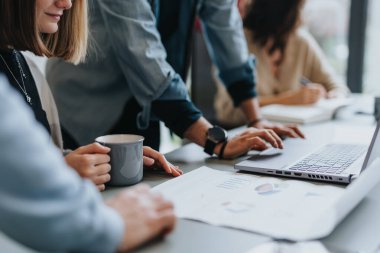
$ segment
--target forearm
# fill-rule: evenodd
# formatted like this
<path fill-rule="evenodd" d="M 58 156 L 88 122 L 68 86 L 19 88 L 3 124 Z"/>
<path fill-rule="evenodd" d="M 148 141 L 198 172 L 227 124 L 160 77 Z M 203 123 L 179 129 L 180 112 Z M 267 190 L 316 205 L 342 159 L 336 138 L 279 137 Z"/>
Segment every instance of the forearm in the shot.
<path fill-rule="evenodd" d="M 294 99 L 293 92 L 291 91 L 287 91 L 289 92 L 284 92 L 277 95 L 266 96 L 258 97 L 258 99 L 260 107 L 273 104 L 293 105 L 297 105 L 298 104 Z"/>
<path fill-rule="evenodd" d="M 184 136 L 184 137 L 201 146 L 204 147 L 206 142 L 208 129 L 212 127 L 212 125 L 203 117 L 202 117 L 194 123 L 185 131 Z"/>

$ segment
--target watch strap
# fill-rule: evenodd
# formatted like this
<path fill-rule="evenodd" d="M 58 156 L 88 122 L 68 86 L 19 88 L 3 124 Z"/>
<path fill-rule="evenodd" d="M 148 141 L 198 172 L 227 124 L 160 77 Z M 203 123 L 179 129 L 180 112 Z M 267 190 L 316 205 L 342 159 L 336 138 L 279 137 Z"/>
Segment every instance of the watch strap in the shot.
<path fill-rule="evenodd" d="M 224 151 L 228 143 L 228 142 L 227 138 L 222 145 L 222 148 L 221 146 L 220 152 L 218 156 L 219 159 L 224 159 Z"/>
<path fill-rule="evenodd" d="M 212 156 L 214 154 L 214 150 L 216 146 L 219 143 L 212 142 L 211 140 L 207 139 L 205 144 L 204 151 L 206 153 Z"/>

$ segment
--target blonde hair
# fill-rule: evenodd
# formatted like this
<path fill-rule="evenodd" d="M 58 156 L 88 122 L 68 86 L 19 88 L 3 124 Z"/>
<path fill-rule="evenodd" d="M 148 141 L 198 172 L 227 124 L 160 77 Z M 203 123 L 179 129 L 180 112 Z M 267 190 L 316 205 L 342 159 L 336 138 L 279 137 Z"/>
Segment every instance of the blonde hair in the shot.
<path fill-rule="evenodd" d="M 11 47 L 21 51 L 26 50 L 30 51 L 39 56 L 55 57 L 59 57 L 76 64 L 85 60 L 87 51 L 88 37 L 88 19 L 87 0 L 75 0 L 71 9 L 65 11 L 58 25 L 59 27 L 58 31 L 53 34 L 43 34 L 39 32 L 36 20 L 36 0 L 0 0 L 0 49 L 7 50 Z"/>

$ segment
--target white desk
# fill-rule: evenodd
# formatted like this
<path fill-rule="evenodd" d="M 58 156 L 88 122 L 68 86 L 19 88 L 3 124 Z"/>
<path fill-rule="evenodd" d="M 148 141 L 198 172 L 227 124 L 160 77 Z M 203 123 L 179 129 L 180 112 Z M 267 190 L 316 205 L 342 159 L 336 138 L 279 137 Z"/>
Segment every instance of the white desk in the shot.
<path fill-rule="evenodd" d="M 137 252 L 151 253 L 172 253 L 215 252 L 221 253 L 238 252 L 245 252 L 255 246 L 270 240 L 270 238 L 253 233 L 227 228 L 213 226 L 194 221 L 184 220 L 178 220 L 177 227 L 173 233 L 162 240 L 156 240 L 140 248 Z M 332 234 L 320 241 L 332 252 L 341 253 L 364 252 L 376 252 L 380 245 L 380 196 L 380 183 L 336 229 Z M 363 139 L 362 136 L 370 137 L 374 128 L 374 121 L 371 116 L 355 115 L 351 112 L 356 108 L 352 108 L 342 111 L 334 122 L 306 126 L 307 131 L 316 131 L 324 129 L 321 133 L 322 138 L 318 141 L 325 141 L 331 139 L 332 135 L 344 138 Z M 237 161 L 218 161 L 214 159 L 207 159 L 201 148 L 193 144 L 189 144 L 168 154 L 168 159 L 179 165 L 186 173 L 203 165 L 220 170 L 232 170 L 232 165 Z M 0 236 L 0 252 L 25 253 L 33 252 Z M 170 178 L 162 174 L 145 173 L 144 182 L 154 186 L 166 181 Z M 122 188 L 107 190 L 103 195 L 107 198 L 118 192 Z M 337 132 L 325 131 L 330 128 Z M 359 136 L 358 132 L 364 133 Z"/>

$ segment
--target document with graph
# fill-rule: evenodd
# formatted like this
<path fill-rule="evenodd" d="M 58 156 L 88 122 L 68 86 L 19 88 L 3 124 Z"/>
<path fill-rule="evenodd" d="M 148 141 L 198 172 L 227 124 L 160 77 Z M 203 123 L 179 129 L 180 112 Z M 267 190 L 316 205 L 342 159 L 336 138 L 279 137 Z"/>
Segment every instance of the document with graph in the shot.
<path fill-rule="evenodd" d="M 180 218 L 196 220 L 215 225 L 231 227 L 260 233 L 274 237 L 299 240 L 322 236 L 330 232 L 329 222 L 335 225 L 333 211 L 329 210 L 344 191 L 342 187 L 327 185 L 319 185 L 307 182 L 292 180 L 286 180 L 270 177 L 263 177 L 247 174 L 215 170 L 207 167 L 202 167 L 180 177 L 173 179 L 154 188 L 154 190 L 162 193 L 165 197 L 174 202 L 176 215 Z M 324 221 L 320 225 L 320 219 Z"/>

